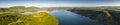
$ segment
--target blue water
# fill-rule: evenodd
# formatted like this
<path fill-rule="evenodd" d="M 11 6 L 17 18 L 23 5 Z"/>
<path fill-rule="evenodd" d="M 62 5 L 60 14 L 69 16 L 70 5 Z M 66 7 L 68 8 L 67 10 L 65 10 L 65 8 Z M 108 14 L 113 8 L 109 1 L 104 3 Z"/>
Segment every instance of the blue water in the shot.
<path fill-rule="evenodd" d="M 55 10 L 49 13 L 53 15 L 59 20 L 59 25 L 104 25 L 102 24 L 101 24 L 98 22 L 94 20 L 91 20 L 90 18 L 79 15 L 65 10 Z"/>
<path fill-rule="evenodd" d="M 58 18 L 59 24 L 60 25 L 104 25 L 100 23 L 95 20 L 90 19 L 89 17 L 82 16 L 68 11 L 64 10 L 55 10 L 50 12 L 45 10 L 46 11 L 42 10 L 43 11 L 39 10 L 41 11 L 31 12 L 25 12 L 21 14 L 32 14 L 42 12 L 47 12 L 55 16 L 56 18 L 57 20 Z M 52 21 L 51 20 L 51 22 L 52 22 Z"/>
<path fill-rule="evenodd" d="M 25 12 L 20 14 L 33 14 L 41 12 L 48 12 L 49 14 L 49 11 L 45 10 L 37 10 L 39 11 L 29 12 Z"/>

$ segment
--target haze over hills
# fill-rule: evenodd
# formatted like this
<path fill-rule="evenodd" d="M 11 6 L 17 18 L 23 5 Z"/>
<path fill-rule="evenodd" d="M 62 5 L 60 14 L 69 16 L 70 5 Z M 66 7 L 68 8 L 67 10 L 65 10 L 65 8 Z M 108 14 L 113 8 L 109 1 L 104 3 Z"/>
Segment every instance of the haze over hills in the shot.
<path fill-rule="evenodd" d="M 30 6 L 30 7 L 34 7 L 35 8 L 36 7 L 36 8 L 89 8 L 93 6 L 90 6 L 90 7 L 36 7 L 36 6 Z M 95 6 L 96 8 L 120 8 L 120 6 Z M 16 7 L 25 7 L 25 6 L 16 6 Z M 0 8 L 3 8 L 3 7 L 0 7 Z M 9 9 L 10 7 L 8 7 Z M 15 7 L 15 6 L 12 6 Z M 7 7 L 6 7 L 7 8 Z M 26 8 L 27 8 L 27 7 Z M 29 8 L 29 7 L 28 8 Z"/>

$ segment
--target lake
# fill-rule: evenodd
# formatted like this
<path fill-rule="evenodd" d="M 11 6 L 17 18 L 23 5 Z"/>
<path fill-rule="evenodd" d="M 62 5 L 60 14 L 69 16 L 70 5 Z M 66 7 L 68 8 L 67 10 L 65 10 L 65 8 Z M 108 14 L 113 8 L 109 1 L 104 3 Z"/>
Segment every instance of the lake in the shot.
<path fill-rule="evenodd" d="M 49 13 L 56 17 L 56 19 L 60 20 L 59 21 L 59 25 L 103 25 L 103 24 L 98 22 L 98 21 L 90 19 L 91 18 L 83 16 L 70 12 L 71 11 L 61 10 L 54 10 L 50 12 L 48 11 L 44 11 Z M 27 13 L 32 13 L 32 14 L 36 12 L 25 12 L 24 14 L 26 13 L 29 14 Z M 36 13 L 37 12 L 38 12 L 37 10 Z M 44 12 L 43 10 L 42 12 Z M 39 11 L 39 12 L 40 12 L 41 11 Z M 52 22 L 52 21 L 51 20 L 51 22 Z"/>

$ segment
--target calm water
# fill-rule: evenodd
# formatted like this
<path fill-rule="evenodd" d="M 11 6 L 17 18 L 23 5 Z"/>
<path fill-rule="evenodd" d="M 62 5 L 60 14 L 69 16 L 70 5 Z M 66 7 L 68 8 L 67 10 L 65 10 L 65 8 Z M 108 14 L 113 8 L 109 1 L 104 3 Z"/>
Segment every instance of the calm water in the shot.
<path fill-rule="evenodd" d="M 101 24 L 98 22 L 94 20 L 91 20 L 90 18 L 82 16 L 79 15 L 65 10 L 56 10 L 49 13 L 53 14 L 59 21 L 59 25 L 104 25 L 102 24 Z"/>
<path fill-rule="evenodd" d="M 59 25 L 104 25 L 102 24 L 101 24 L 98 22 L 94 20 L 91 20 L 90 18 L 79 15 L 65 10 L 56 10 L 49 12 L 50 11 L 45 11 L 46 12 L 48 12 L 56 17 L 59 21 Z M 41 12 L 41 11 L 38 11 L 34 12 L 26 12 L 22 14 L 32 14 L 37 12 Z M 43 13 L 44 11 L 42 11 Z M 52 21 L 51 20 L 51 22 L 52 22 Z"/>

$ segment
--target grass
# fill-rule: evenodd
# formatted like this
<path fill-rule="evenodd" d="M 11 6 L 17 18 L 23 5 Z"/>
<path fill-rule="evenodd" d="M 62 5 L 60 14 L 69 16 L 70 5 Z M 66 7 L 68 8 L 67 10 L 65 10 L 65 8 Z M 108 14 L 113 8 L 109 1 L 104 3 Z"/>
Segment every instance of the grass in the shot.
<path fill-rule="evenodd" d="M 42 12 L 33 14 L 22 14 L 14 12 L 15 13 L 9 13 L 1 12 L 0 17 L 0 25 L 58 25 L 58 20 L 52 15 L 46 12 Z"/>
<path fill-rule="evenodd" d="M 20 13 L 26 12 L 30 12 L 34 11 L 41 10 L 41 8 L 33 7 L 31 7 L 27 8 L 23 7 L 19 6 L 21 7 L 16 7 L 4 8 L 0 8 L 0 25 L 58 25 L 58 20 L 52 15 L 46 12 L 42 12 L 33 14 L 22 14 Z"/>

